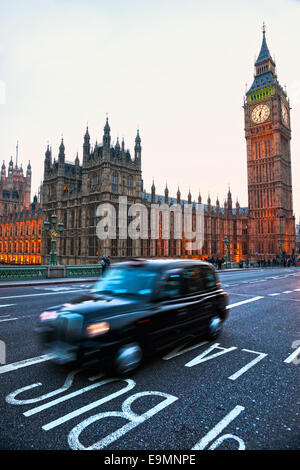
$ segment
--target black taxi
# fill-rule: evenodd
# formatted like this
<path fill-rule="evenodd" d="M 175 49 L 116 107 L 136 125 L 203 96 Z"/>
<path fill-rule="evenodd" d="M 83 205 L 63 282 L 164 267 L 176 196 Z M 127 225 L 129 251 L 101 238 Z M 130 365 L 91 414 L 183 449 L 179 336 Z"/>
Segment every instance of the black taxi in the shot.
<path fill-rule="evenodd" d="M 222 288 L 212 264 L 196 260 L 153 260 L 135 259 L 130 261 L 116 264 L 109 268 L 88 293 L 68 303 L 50 308 L 40 314 L 37 330 L 42 342 L 44 352 L 50 354 L 57 363 L 64 363 L 78 361 L 86 363 L 96 359 L 111 372 L 120 376 L 126 376 L 139 366 L 145 355 L 177 344 L 186 338 L 196 336 L 214 339 L 220 334 L 223 323 L 228 315 L 228 295 Z"/>

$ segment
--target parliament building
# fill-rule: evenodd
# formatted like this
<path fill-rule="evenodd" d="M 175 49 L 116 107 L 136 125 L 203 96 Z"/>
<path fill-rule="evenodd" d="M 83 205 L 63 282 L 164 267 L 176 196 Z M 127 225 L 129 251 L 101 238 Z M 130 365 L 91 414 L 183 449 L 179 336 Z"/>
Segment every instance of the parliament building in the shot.
<path fill-rule="evenodd" d="M 238 202 L 233 203 L 230 188 L 222 206 L 218 200 L 212 203 L 210 196 L 203 202 L 200 194 L 196 196 L 197 203 L 204 205 L 204 246 L 196 251 L 187 249 L 186 238 L 176 239 L 174 232 L 174 214 L 171 212 L 171 232 L 169 240 L 163 237 L 161 212 L 158 238 L 152 239 L 149 231 L 149 237 L 136 239 L 119 237 L 118 205 L 120 196 L 127 196 L 128 208 L 133 204 L 143 204 L 147 209 L 150 222 L 151 205 L 156 204 L 179 205 L 183 208 L 186 203 L 193 204 L 193 225 L 195 225 L 196 203 L 190 192 L 184 199 L 179 188 L 175 197 L 170 197 L 167 186 L 163 195 L 157 194 L 154 182 L 149 193 L 144 190 L 142 175 L 142 148 L 140 134 L 137 130 L 133 154 L 125 146 L 124 139 L 112 146 L 111 131 L 107 118 L 101 140 L 92 146 L 88 127 L 83 138 L 82 163 L 77 155 L 73 163 L 66 160 L 64 143 L 62 138 L 57 157 L 53 157 L 52 150 L 48 145 L 45 155 L 43 184 L 40 189 L 40 203 L 43 213 L 43 220 L 50 220 L 53 213 L 64 226 L 63 232 L 58 236 L 56 249 L 59 263 L 72 265 L 97 263 L 102 255 L 109 256 L 114 260 L 121 260 L 130 257 L 180 257 L 219 258 L 225 256 L 224 239 L 228 240 L 228 259 L 232 261 L 282 258 L 295 256 L 296 243 L 295 236 L 295 219 L 293 214 L 290 139 L 291 135 L 289 98 L 277 79 L 276 66 L 267 45 L 264 28 L 261 50 L 255 63 L 255 74 L 253 83 L 244 98 L 244 117 L 247 159 L 248 191 L 248 207 L 240 207 Z M 98 239 L 96 229 L 99 218 L 96 214 L 97 206 L 107 202 L 116 208 L 116 238 Z M 41 261 L 43 265 L 49 262 L 50 243 L 49 236 L 43 231 Z M 14 209 L 9 203 L 4 216 L 6 223 Z M 24 204 L 28 205 L 28 191 Z M 133 219 L 128 215 L 128 224 Z"/>

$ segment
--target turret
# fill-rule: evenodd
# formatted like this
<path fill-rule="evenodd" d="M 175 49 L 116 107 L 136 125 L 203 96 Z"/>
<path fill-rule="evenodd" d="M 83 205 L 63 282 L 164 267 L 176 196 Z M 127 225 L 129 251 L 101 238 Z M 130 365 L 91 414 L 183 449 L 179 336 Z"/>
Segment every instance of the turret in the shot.
<path fill-rule="evenodd" d="M 110 132 L 110 127 L 108 122 L 108 118 L 106 118 L 106 123 L 104 127 L 103 144 L 104 153 L 105 151 L 109 157 L 111 139 Z"/>
<path fill-rule="evenodd" d="M 189 188 L 188 199 L 188 203 L 191 204 L 191 200 L 192 198 L 191 193 Z"/>
<path fill-rule="evenodd" d="M 236 204 L 236 214 L 238 217 L 239 213 L 240 205 L 237 199 Z"/>
<path fill-rule="evenodd" d="M 165 203 L 168 204 L 169 196 L 169 191 L 167 186 L 167 182 L 166 184 L 165 191 Z"/>
<path fill-rule="evenodd" d="M 6 169 L 5 162 L 3 159 L 3 163 L 1 169 L 1 179 L 5 178 L 6 176 Z"/>
<path fill-rule="evenodd" d="M 117 136 L 117 141 L 115 147 L 115 154 L 116 158 L 121 158 L 121 148 L 119 143 L 119 139 Z"/>
<path fill-rule="evenodd" d="M 154 183 L 154 179 L 151 187 L 151 203 L 155 203 L 155 193 L 156 189 Z"/>
<path fill-rule="evenodd" d="M 231 211 L 232 209 L 232 197 L 231 193 L 230 188 L 229 188 L 227 196 L 228 210 Z"/>
<path fill-rule="evenodd" d="M 8 172 L 8 177 L 12 177 L 13 173 L 13 160 L 11 156 L 11 159 L 9 163 Z"/>
<path fill-rule="evenodd" d="M 141 139 L 139 134 L 139 130 L 137 130 L 137 135 L 135 139 L 135 145 L 134 149 L 135 155 L 135 160 L 136 162 L 141 160 L 141 153 L 142 149 L 141 144 Z"/>
<path fill-rule="evenodd" d="M 219 214 L 220 210 L 220 205 L 218 196 L 217 195 L 216 206 L 216 213 Z"/>
<path fill-rule="evenodd" d="M 88 159 L 89 159 L 91 147 L 90 146 L 90 137 L 88 129 L 88 125 L 86 128 L 86 132 L 84 136 L 83 151 L 83 165 L 85 165 Z"/>
<path fill-rule="evenodd" d="M 177 195 L 177 204 L 180 204 L 181 202 L 181 193 L 179 188 L 178 186 Z"/>
<path fill-rule="evenodd" d="M 32 174 L 30 160 L 27 166 L 26 174 L 26 178 L 29 180 L 31 180 L 31 178 Z"/>
<path fill-rule="evenodd" d="M 64 164 L 65 162 L 65 148 L 63 140 L 63 137 L 61 140 L 60 148 L 59 146 L 59 151 L 58 160 L 59 164 Z"/>

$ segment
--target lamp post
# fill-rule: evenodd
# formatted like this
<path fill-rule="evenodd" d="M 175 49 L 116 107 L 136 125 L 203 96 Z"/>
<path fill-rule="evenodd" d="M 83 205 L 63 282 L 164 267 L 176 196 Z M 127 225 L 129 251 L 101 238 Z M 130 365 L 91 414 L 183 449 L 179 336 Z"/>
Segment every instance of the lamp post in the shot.
<path fill-rule="evenodd" d="M 64 228 L 64 224 L 60 222 L 57 225 L 57 217 L 54 213 L 51 217 L 51 224 L 50 223 L 49 221 L 44 221 L 44 228 L 46 232 L 50 235 L 51 241 L 51 250 L 50 254 L 49 265 L 57 265 L 57 258 L 55 249 L 56 247 L 56 240 L 57 234 L 62 232 Z"/>
<path fill-rule="evenodd" d="M 227 269 L 228 266 L 228 251 L 229 241 L 226 235 L 223 240 L 224 251 L 225 255 L 225 265 Z"/>

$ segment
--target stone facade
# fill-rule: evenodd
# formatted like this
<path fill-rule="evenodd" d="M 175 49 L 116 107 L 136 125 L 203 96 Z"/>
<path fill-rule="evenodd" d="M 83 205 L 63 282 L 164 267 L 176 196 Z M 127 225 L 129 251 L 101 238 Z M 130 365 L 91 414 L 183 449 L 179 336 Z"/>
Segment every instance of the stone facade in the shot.
<path fill-rule="evenodd" d="M 22 165 L 18 167 L 17 161 L 15 166 L 11 157 L 8 167 L 8 172 L 6 175 L 6 167 L 4 161 L 1 169 L 0 192 L 0 262 L 7 264 L 41 264 L 41 253 L 42 211 L 38 203 L 36 196 L 30 205 L 31 185 L 31 166 L 29 161 L 26 172 L 24 176 Z"/>
<path fill-rule="evenodd" d="M 300 257 L 300 222 L 299 220 L 299 224 L 296 225 L 296 252 L 297 252 L 299 259 Z"/>

